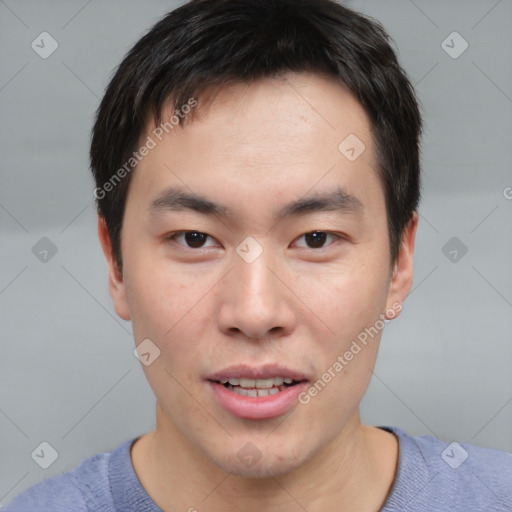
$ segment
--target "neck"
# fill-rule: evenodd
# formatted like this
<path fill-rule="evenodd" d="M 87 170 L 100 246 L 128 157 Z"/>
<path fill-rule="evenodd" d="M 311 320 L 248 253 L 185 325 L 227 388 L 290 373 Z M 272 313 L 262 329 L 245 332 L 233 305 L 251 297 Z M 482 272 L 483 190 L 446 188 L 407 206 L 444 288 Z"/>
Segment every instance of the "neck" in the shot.
<path fill-rule="evenodd" d="M 158 506 L 164 510 L 207 510 L 211 512 L 228 512 L 240 510 L 240 503 L 244 503 L 244 510 L 248 512 L 259 512 L 263 509 L 275 512 L 287 512 L 306 509 L 311 512 L 338 509 L 378 512 L 392 487 L 396 471 L 398 458 L 398 445 L 396 437 L 392 434 L 376 428 L 362 425 L 358 410 L 334 440 L 326 445 L 300 466 L 289 473 L 276 477 L 247 478 L 224 472 L 187 440 L 166 418 L 162 410 L 157 405 L 157 428 L 139 439 L 133 444 L 131 456 L 136 473 L 144 488 Z"/>

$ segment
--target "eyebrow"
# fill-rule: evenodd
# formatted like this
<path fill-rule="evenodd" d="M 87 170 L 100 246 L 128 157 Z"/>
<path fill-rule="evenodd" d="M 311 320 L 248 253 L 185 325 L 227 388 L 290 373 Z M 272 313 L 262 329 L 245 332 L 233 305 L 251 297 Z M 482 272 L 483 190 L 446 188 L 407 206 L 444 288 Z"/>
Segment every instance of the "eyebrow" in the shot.
<path fill-rule="evenodd" d="M 355 196 L 348 193 L 342 186 L 330 191 L 313 193 L 291 202 L 274 213 L 274 220 L 279 221 L 290 216 L 301 216 L 316 212 L 336 211 L 345 214 L 361 214 L 364 209 L 362 202 Z M 180 188 L 171 187 L 167 189 L 154 200 L 148 209 L 153 215 L 163 211 L 176 211 L 191 210 L 207 216 L 219 216 L 227 218 L 233 218 L 233 211 L 227 206 L 213 201 L 203 196 L 188 192 Z"/>

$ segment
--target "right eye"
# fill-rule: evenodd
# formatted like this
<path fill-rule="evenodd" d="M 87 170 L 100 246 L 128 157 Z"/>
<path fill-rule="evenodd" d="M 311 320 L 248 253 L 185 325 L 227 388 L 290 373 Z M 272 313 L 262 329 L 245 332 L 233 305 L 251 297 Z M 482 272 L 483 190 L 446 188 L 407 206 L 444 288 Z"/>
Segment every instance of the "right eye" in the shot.
<path fill-rule="evenodd" d="M 206 241 L 209 237 L 213 240 L 208 234 L 197 231 L 179 231 L 170 234 L 166 238 L 170 240 L 176 241 L 180 246 L 190 249 L 198 249 L 203 248 Z M 185 244 L 179 242 L 180 239 L 184 240 Z"/>

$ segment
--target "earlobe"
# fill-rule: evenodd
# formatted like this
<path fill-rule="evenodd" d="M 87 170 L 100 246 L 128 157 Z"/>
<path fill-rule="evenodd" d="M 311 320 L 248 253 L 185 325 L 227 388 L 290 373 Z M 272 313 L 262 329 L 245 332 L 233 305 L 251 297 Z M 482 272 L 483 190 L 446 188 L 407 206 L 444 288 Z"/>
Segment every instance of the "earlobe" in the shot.
<path fill-rule="evenodd" d="M 413 212 L 412 216 L 403 232 L 398 256 L 394 266 L 393 272 L 388 291 L 387 309 L 400 312 L 402 308 L 401 306 L 411 289 L 413 278 L 413 260 L 415 241 L 419 218 L 417 212 Z M 395 314 L 393 317 L 399 316 Z"/>
<path fill-rule="evenodd" d="M 131 319 L 126 296 L 126 288 L 122 272 L 118 267 L 113 253 L 112 244 L 104 218 L 98 214 L 98 236 L 108 265 L 109 283 L 109 291 L 114 303 L 114 307 L 116 312 L 122 319 L 127 320 Z"/>

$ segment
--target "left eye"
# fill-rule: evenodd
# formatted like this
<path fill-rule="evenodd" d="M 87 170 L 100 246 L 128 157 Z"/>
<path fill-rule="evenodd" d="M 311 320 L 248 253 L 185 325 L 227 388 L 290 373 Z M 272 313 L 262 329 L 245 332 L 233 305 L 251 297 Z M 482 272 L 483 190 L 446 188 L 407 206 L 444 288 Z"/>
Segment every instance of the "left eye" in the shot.
<path fill-rule="evenodd" d="M 331 237 L 335 240 L 340 238 L 339 236 L 323 231 L 313 231 L 304 234 L 300 236 L 297 240 L 304 238 L 307 244 L 311 244 L 313 246 L 306 246 L 309 248 L 322 248 L 324 245 L 327 238 Z"/>

